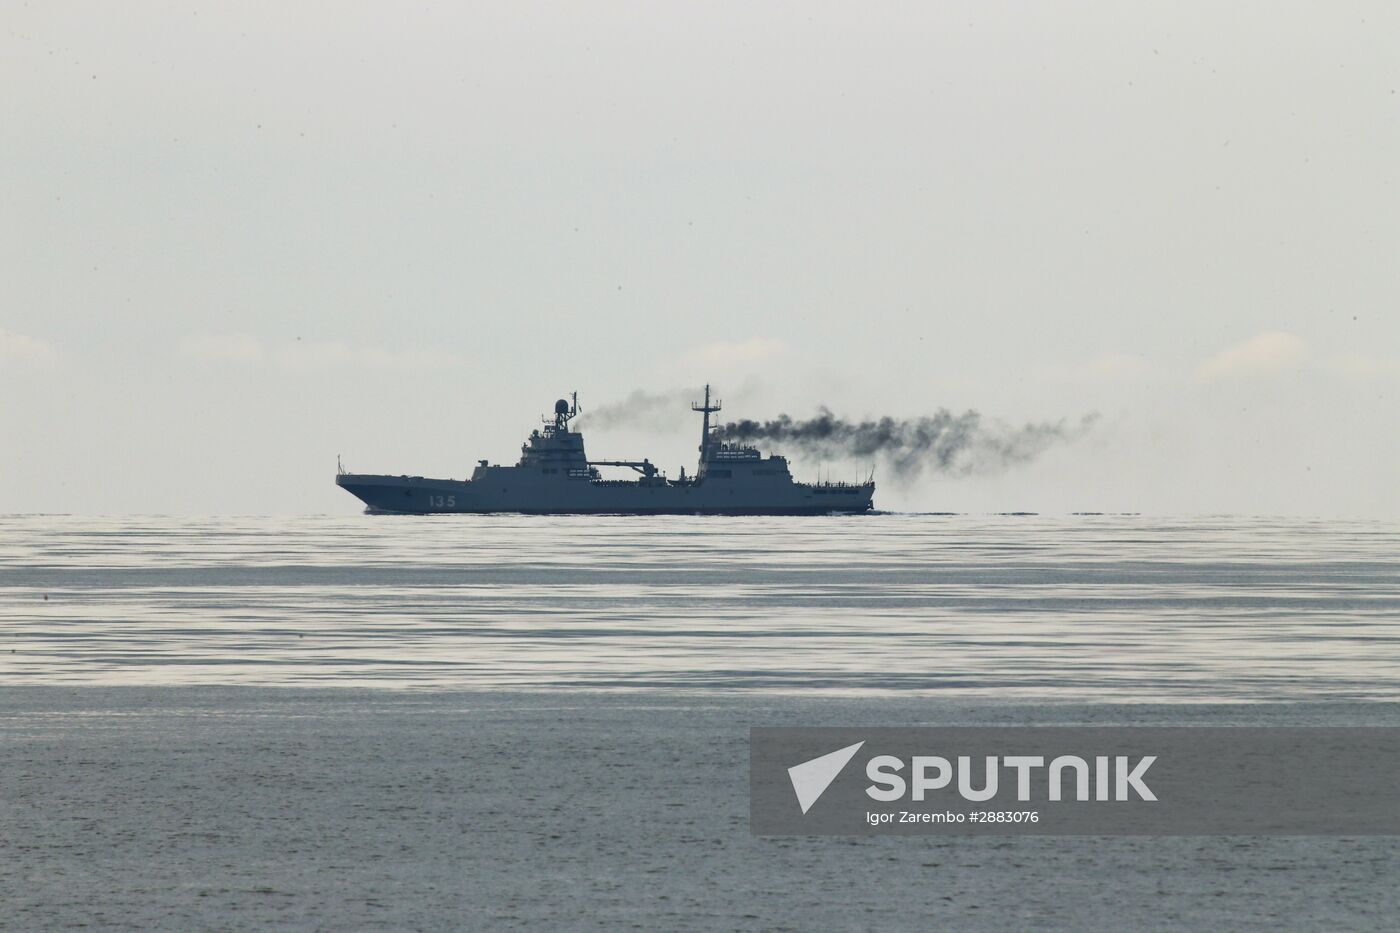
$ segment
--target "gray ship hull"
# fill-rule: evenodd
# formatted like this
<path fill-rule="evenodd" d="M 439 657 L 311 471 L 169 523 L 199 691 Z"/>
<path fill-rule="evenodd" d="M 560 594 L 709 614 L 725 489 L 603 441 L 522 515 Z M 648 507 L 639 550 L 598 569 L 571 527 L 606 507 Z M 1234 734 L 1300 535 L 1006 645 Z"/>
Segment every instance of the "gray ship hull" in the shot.
<path fill-rule="evenodd" d="M 872 508 L 874 484 L 774 484 L 767 490 L 714 480 L 682 483 L 648 483 L 514 475 L 468 481 L 370 474 L 340 474 L 336 484 L 364 502 L 370 512 L 408 514 L 465 513 L 697 515 L 819 515 L 866 512 Z M 517 474 L 525 472 L 506 467 L 497 469 Z"/>

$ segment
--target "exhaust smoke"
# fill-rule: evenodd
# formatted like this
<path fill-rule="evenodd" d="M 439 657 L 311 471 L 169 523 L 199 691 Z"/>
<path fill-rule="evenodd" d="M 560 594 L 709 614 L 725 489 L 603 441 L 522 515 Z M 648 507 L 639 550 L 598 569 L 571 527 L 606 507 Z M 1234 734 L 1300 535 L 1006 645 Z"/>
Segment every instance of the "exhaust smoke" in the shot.
<path fill-rule="evenodd" d="M 810 456 L 884 462 L 899 478 L 912 479 L 925 472 L 958 475 L 993 473 L 1030 462 L 1055 445 L 1076 440 L 1092 429 L 1099 416 L 1093 412 L 1076 422 L 1066 421 L 1028 423 L 1018 427 L 986 422 L 974 409 L 956 415 L 944 408 L 929 416 L 901 419 L 891 417 L 849 422 L 822 406 L 815 417 L 799 421 L 784 414 L 768 421 L 740 420 L 717 426 L 716 437 L 724 441 L 769 446 Z"/>

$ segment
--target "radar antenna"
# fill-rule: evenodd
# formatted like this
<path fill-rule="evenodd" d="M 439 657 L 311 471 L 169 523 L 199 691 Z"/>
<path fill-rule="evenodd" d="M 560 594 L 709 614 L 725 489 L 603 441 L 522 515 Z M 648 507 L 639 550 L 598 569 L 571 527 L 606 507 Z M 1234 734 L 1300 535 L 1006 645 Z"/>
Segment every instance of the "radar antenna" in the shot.
<path fill-rule="evenodd" d="M 708 460 L 708 449 L 711 442 L 710 431 L 710 414 L 721 410 L 722 402 L 716 398 L 712 405 L 710 387 L 707 383 L 704 390 L 704 403 L 692 403 L 692 411 L 703 412 L 702 431 L 702 439 L 699 449 L 702 461 Z"/>
<path fill-rule="evenodd" d="M 547 425 L 552 425 L 558 431 L 566 432 L 568 422 L 579 414 L 579 408 L 577 402 L 577 391 L 571 393 L 570 399 L 560 399 L 555 402 L 553 417 L 546 416 L 541 420 Z"/>

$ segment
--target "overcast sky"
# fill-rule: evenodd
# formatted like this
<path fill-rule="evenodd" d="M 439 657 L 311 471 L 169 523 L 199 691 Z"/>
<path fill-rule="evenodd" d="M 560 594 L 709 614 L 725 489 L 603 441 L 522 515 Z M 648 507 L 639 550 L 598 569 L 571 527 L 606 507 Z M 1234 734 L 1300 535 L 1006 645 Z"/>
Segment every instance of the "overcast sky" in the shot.
<path fill-rule="evenodd" d="M 876 504 L 886 508 L 1400 515 L 1400 16 L 1394 3 L 741 3 L 256 4 L 6 3 L 0 45 L 0 512 L 354 512 L 361 504 L 332 485 L 337 454 L 354 470 L 464 477 L 478 457 L 508 462 L 555 398 L 577 388 L 585 411 L 642 390 L 664 394 L 716 382 L 732 416 L 808 415 L 821 403 L 848 417 L 971 409 L 1008 423 L 1103 414 L 1093 434 L 1006 473 L 881 485 Z M 593 457 L 652 457 L 672 472 L 695 459 L 696 417 L 678 403 L 671 428 L 615 426 L 586 435 Z M 796 461 L 804 476 L 857 468 Z"/>

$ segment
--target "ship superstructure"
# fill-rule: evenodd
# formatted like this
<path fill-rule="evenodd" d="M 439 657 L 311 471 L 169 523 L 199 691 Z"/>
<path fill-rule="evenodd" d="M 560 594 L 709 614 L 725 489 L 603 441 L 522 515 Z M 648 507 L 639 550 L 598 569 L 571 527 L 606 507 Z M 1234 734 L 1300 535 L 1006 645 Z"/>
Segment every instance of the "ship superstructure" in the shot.
<path fill-rule="evenodd" d="M 582 434 L 569 425 L 579 413 L 576 394 L 556 402 L 553 411 L 522 445 L 520 461 L 510 467 L 479 461 L 469 480 L 434 479 L 418 476 L 338 473 L 335 481 L 377 513 L 476 513 L 793 515 L 865 512 L 873 508 L 874 478 L 858 483 L 801 483 L 794 481 L 786 458 L 776 454 L 764 456 L 756 447 L 726 443 L 717 438 L 709 417 L 722 408 L 706 385 L 703 402 L 692 403 L 692 410 L 703 414 L 698 469 L 689 477 L 683 467 L 678 478 L 669 479 L 649 460 L 588 460 Z M 604 479 L 598 467 L 627 467 L 639 474 L 635 479 Z"/>

